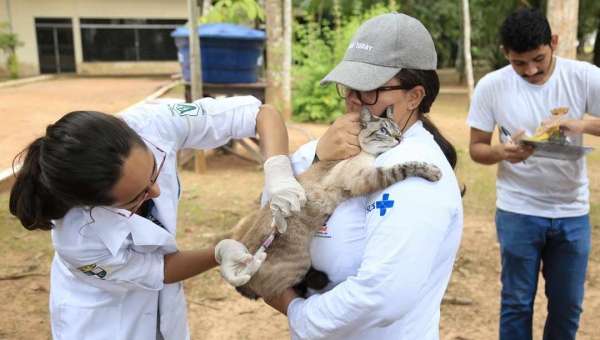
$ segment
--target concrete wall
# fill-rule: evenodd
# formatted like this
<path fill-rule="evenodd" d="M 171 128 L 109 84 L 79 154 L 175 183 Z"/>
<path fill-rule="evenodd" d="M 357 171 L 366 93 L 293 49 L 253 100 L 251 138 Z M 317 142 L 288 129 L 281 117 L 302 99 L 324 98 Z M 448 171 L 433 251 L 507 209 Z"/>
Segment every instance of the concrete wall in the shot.
<path fill-rule="evenodd" d="M 35 27 L 35 18 L 71 18 L 73 25 L 73 34 L 77 72 L 81 74 L 92 74 L 96 70 L 102 74 L 111 74 L 111 64 L 115 74 L 121 74 L 122 70 L 130 74 L 154 74 L 178 72 L 177 62 L 149 62 L 84 63 L 83 58 L 79 18 L 118 18 L 173 19 L 187 19 L 187 0 L 0 0 L 0 21 L 8 20 L 8 11 L 6 7 L 10 7 L 10 14 L 13 30 L 25 44 L 17 52 L 22 77 L 40 74 Z M 0 59 L 0 74 L 6 73 L 6 57 L 2 55 Z"/>

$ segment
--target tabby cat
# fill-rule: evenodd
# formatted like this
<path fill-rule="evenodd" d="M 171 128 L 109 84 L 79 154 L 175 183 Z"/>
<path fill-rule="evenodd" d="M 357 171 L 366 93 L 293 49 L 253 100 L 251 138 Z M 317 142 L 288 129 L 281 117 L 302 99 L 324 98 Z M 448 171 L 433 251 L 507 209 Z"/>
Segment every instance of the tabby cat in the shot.
<path fill-rule="evenodd" d="M 280 295 L 285 289 L 298 285 L 312 267 L 308 247 L 310 241 L 318 230 L 342 201 L 381 190 L 408 177 L 421 177 L 429 181 L 438 181 L 441 177 L 441 171 L 435 165 L 419 162 L 407 162 L 384 168 L 377 168 L 373 166 L 376 156 L 398 145 L 402 139 L 400 127 L 392 120 L 392 106 L 387 109 L 387 119 L 374 116 L 367 106 L 363 106 L 360 115 L 361 130 L 357 136 L 362 150 L 358 155 L 342 161 L 321 161 L 313 164 L 297 178 L 305 190 L 307 201 L 302 211 L 287 218 L 287 233 L 277 234 L 266 251 L 267 257 L 259 270 L 246 285 L 235 288 L 244 296 L 251 299 L 265 298 L 271 299 Z M 272 214 L 267 203 L 262 209 L 253 225 L 240 240 L 253 255 L 273 231 L 270 229 Z M 314 289 L 322 289 L 327 282 L 326 278 L 319 286 L 308 286 Z"/>

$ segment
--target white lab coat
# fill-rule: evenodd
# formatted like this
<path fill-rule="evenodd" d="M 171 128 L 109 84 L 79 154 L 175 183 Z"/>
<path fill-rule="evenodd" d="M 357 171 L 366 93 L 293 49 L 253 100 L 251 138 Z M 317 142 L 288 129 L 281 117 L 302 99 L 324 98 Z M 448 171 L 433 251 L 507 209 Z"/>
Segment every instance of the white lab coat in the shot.
<path fill-rule="evenodd" d="M 186 304 L 181 283 L 164 284 L 164 255 L 178 250 L 175 239 L 178 202 L 181 192 L 177 171 L 176 156 L 177 150 L 185 148 L 205 149 L 222 145 L 231 139 L 256 136 L 256 117 L 260 103 L 255 97 L 235 97 L 217 101 L 208 97 L 191 104 L 151 104 L 138 106 L 124 113 L 122 117 L 137 133 L 167 152 L 167 158 L 157 181 L 162 194 L 153 200 L 155 205 L 151 213 L 165 228 L 137 214 L 128 219 L 101 207 L 91 209 L 73 208 L 61 220 L 56 220 L 52 235 L 53 244 L 56 251 L 51 273 L 50 307 L 53 339 L 143 340 L 154 339 L 176 340 L 189 339 Z M 163 155 L 151 145 L 147 146 L 155 152 L 157 163 L 162 160 Z"/>
<path fill-rule="evenodd" d="M 439 182 L 432 183 L 420 178 L 408 178 L 381 191 L 342 202 L 315 235 L 309 246 L 312 266 L 328 275 L 330 283 L 323 291 L 315 292 L 307 299 L 298 298 L 291 302 L 287 310 L 291 339 L 398 340 L 439 340 L 440 304 L 450 278 L 463 229 L 463 209 L 459 186 L 453 170 L 431 134 L 417 121 L 403 135 L 402 143 L 376 158 L 374 166 L 387 167 L 410 161 L 418 161 L 436 164 L 444 175 Z M 295 174 L 299 174 L 312 164 L 317 142 L 312 142 L 301 147 L 291 158 Z"/>

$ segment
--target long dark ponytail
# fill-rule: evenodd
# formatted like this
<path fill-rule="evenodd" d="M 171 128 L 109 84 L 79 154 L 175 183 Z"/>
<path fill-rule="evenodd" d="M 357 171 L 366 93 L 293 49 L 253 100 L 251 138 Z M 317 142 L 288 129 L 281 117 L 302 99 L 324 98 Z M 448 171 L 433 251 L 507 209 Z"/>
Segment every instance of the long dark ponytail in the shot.
<path fill-rule="evenodd" d="M 407 91 L 417 86 L 421 86 L 425 89 L 425 94 L 418 108 L 418 118 L 422 123 L 424 128 L 432 134 L 435 141 L 439 146 L 453 169 L 455 169 L 458 158 L 455 147 L 443 136 L 439 130 L 427 115 L 430 111 L 432 105 L 439 93 L 440 85 L 439 78 L 435 70 L 402 69 L 395 77 L 399 80 L 401 84 Z M 464 188 L 460 191 L 464 195 L 466 189 Z"/>
<path fill-rule="evenodd" d="M 435 124 L 425 115 L 430 112 L 431 107 L 439 92 L 440 85 L 438 76 L 436 70 L 426 70 L 402 69 L 396 76 L 400 83 L 408 90 L 420 85 L 425 89 L 425 94 L 418 108 L 418 119 L 422 121 L 424 128 L 432 134 L 436 142 L 440 147 L 453 169 L 455 168 L 457 161 L 457 153 L 454 147 L 441 133 Z"/>
<path fill-rule="evenodd" d="M 53 226 L 52 220 L 62 218 L 72 208 L 78 206 L 89 206 L 110 205 L 115 203 L 108 193 L 122 175 L 122 167 L 134 146 L 145 147 L 144 143 L 136 133 L 117 117 L 95 111 L 77 111 L 67 114 L 55 123 L 47 127 L 45 136 L 36 139 L 23 150 L 13 161 L 13 167 L 22 160 L 22 165 L 16 175 L 16 179 L 10 194 L 9 211 L 18 218 L 24 227 L 30 230 L 40 229 L 49 231 Z"/>

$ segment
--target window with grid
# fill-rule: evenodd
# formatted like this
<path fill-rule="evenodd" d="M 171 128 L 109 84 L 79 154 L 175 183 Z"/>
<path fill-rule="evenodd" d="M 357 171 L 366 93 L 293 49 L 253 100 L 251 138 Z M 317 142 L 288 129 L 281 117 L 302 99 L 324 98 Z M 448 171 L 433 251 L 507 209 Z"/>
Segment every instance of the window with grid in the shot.
<path fill-rule="evenodd" d="M 160 19 L 104 19 L 82 18 L 80 20 L 83 54 L 83 58 L 85 62 L 104 61 L 166 61 L 177 60 L 177 50 L 174 41 L 170 34 L 176 27 L 184 25 L 186 20 L 174 19 L 170 20 Z"/>

